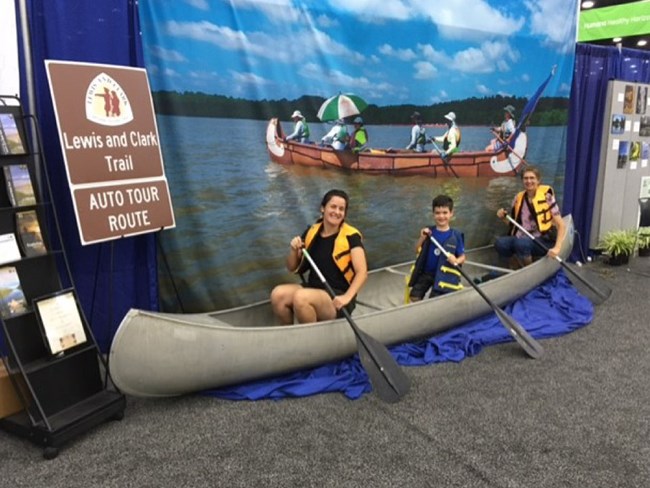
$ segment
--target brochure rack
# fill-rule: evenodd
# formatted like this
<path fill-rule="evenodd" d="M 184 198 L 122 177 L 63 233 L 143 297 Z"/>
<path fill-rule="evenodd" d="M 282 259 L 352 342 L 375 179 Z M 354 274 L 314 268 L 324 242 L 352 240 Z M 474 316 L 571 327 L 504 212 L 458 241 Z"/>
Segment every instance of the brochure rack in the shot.
<path fill-rule="evenodd" d="M 44 162 L 38 125 L 33 117 L 25 117 L 17 97 L 0 95 L 0 236 L 14 233 L 21 244 L 21 257 L 10 261 L 0 260 L 0 321 L 1 325 L 0 352 L 5 365 L 25 410 L 0 420 L 0 428 L 25 438 L 42 447 L 44 457 L 49 460 L 57 456 L 61 445 L 105 421 L 122 419 L 126 403 L 124 395 L 115 387 L 108 373 L 108 367 L 79 304 L 75 288 L 63 288 L 62 282 L 74 283 L 63 245 L 57 217 L 51 198 L 52 190 L 45 170 L 44 174 L 43 191 L 37 186 L 37 157 Z M 52 336 L 58 330 L 65 330 L 67 319 L 74 320 L 75 338 L 61 336 L 60 346 L 53 347 Z M 66 307 L 47 307 L 44 313 L 38 303 L 59 296 L 66 296 Z M 34 210 L 29 229 L 20 228 L 16 215 Z M 25 132 L 30 127 L 36 147 L 31 151 Z M 12 166 L 22 168 L 22 172 L 4 170 Z M 3 279 L 3 275 L 14 279 Z"/>

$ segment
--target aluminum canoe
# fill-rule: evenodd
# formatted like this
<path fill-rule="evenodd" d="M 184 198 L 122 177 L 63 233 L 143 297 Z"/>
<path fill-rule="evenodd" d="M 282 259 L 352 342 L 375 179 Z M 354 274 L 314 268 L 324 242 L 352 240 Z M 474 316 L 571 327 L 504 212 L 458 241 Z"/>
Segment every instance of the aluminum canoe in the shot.
<path fill-rule="evenodd" d="M 281 326 L 275 324 L 269 300 L 244 306 L 207 313 L 185 314 L 163 313 L 132 309 L 124 317 L 112 342 L 109 364 L 111 376 L 117 387 L 127 394 L 146 397 L 174 396 L 286 373 L 316 366 L 349 357 L 358 351 L 353 330 L 345 319 L 308 324 Z M 382 343 L 389 345 L 425 338 L 492 312 L 490 307 L 470 285 L 453 293 L 411 304 L 404 304 L 405 281 L 413 263 L 409 262 L 370 271 L 367 281 L 359 295 L 353 318 L 359 327 Z M 518 271 L 505 271 L 502 276 L 479 285 L 491 300 L 499 306 L 504 306 L 536 287 L 555 274 L 560 266 L 557 260 L 543 258 Z M 465 264 L 463 268 L 470 277 L 483 276 L 493 266 L 497 266 L 496 253 L 492 246 L 467 251 L 467 259 L 476 264 Z M 567 258 L 573 246 L 573 225 L 571 217 L 566 216 L 567 234 L 560 254 L 563 259 Z"/>

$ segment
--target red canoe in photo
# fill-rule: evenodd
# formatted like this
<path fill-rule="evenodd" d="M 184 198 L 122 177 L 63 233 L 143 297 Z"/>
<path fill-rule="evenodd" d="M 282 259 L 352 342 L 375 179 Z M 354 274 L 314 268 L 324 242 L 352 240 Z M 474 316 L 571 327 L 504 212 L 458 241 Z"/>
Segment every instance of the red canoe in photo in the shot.
<path fill-rule="evenodd" d="M 404 175 L 428 175 L 436 177 L 490 177 L 515 175 L 526 155 L 527 143 L 527 136 L 525 132 L 519 132 L 512 149 L 503 148 L 498 151 L 459 151 L 447 160 L 443 160 L 437 151 L 419 153 L 400 149 L 373 149 L 367 152 L 355 153 L 349 150 L 337 151 L 328 146 L 323 146 L 313 143 L 301 143 L 293 141 L 283 141 L 284 133 L 278 118 L 272 118 L 269 122 L 266 133 L 266 144 L 271 160 L 280 164 L 332 168 L 366 173 Z"/>

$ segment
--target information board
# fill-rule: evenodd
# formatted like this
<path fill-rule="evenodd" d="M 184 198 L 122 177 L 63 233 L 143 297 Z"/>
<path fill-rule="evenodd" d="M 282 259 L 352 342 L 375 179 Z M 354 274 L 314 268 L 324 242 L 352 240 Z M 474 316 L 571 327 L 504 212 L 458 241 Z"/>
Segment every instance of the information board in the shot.
<path fill-rule="evenodd" d="M 68 179 L 73 200 L 81 241 L 83 245 L 175 227 L 172 203 L 163 163 L 159 137 L 147 74 L 143 68 L 62 61 L 45 60 L 46 67 Z"/>
<path fill-rule="evenodd" d="M 607 101 L 605 106 L 602 139 L 590 238 L 590 248 L 595 249 L 606 233 L 613 230 L 636 229 L 639 215 L 638 198 L 644 194 L 650 173 L 650 84 L 611 80 L 608 85 Z"/>

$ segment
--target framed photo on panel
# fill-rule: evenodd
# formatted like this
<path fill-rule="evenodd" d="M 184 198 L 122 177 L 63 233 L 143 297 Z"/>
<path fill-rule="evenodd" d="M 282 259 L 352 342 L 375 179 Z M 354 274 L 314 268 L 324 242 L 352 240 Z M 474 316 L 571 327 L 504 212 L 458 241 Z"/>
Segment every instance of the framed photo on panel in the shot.
<path fill-rule="evenodd" d="M 34 299 L 33 305 L 44 334 L 46 345 L 50 351 L 54 355 L 81 344 L 85 343 L 87 339 L 82 318 L 76 298 L 72 289 L 68 289 Z"/>

